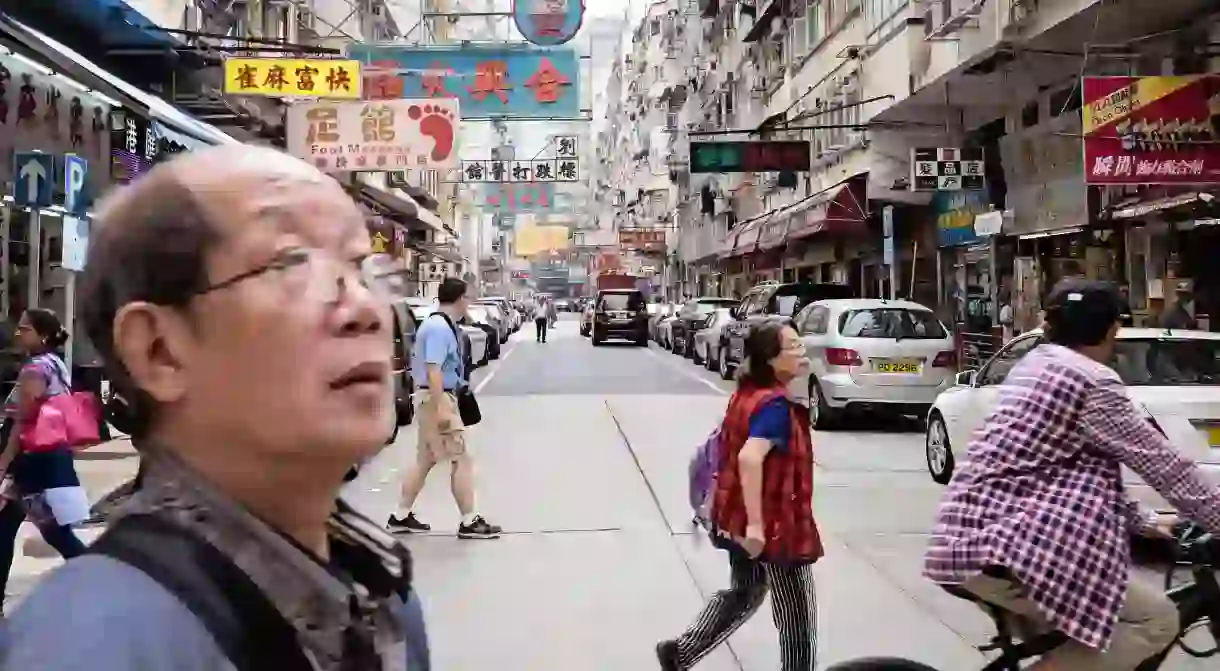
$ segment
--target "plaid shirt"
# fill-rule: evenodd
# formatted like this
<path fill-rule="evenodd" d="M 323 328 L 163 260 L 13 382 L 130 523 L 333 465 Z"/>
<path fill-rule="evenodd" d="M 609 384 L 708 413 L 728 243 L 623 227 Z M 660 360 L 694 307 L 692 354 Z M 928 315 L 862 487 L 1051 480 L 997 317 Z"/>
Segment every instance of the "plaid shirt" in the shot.
<path fill-rule="evenodd" d="M 924 575 L 940 584 L 961 584 L 990 564 L 1008 568 L 1054 627 L 1083 644 L 1096 648 L 1107 647 L 1125 596 L 1131 567 L 1128 534 L 1150 531 L 1157 519 L 1152 511 L 1142 511 L 1124 492 L 1120 465 L 1129 466 L 1185 516 L 1213 531 L 1220 531 L 1220 493 L 1203 481 L 1195 463 L 1181 454 L 1137 411 L 1115 371 L 1067 348 L 1044 343 L 1013 367 L 1000 389 L 999 401 L 969 444 L 970 459 L 956 473 L 943 498 L 925 561 Z"/>

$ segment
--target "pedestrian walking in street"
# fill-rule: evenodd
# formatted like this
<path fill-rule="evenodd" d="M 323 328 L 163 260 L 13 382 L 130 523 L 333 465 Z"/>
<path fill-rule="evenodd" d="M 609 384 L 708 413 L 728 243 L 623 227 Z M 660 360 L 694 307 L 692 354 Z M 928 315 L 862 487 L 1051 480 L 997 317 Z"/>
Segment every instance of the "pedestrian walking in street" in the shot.
<path fill-rule="evenodd" d="M 409 550 L 338 498 L 347 472 L 382 449 L 394 416 L 388 258 L 372 254 L 364 217 L 340 184 L 311 165 L 269 148 L 235 145 L 192 152 L 155 168 L 98 205 L 78 299 L 85 331 L 107 365 L 113 385 L 131 404 L 131 436 L 145 468 L 142 486 L 94 546 L 41 581 L 9 620 L 0 671 L 67 671 L 85 669 L 164 671 L 344 671 L 350 669 L 428 671 L 429 659 L 420 604 L 412 589 Z"/>
<path fill-rule="evenodd" d="M 536 327 L 536 342 L 545 343 L 551 318 L 551 313 L 545 297 L 537 296 L 532 307 L 532 314 Z"/>
<path fill-rule="evenodd" d="M 705 522 L 715 545 L 728 553 L 731 587 L 716 593 L 689 629 L 675 639 L 659 642 L 656 650 L 662 670 L 669 671 L 688 670 L 725 640 L 758 610 L 770 588 L 774 621 L 779 633 L 782 671 L 814 671 L 817 646 L 817 606 L 811 565 L 823 555 L 823 547 L 812 510 L 812 442 L 805 410 L 789 398 L 786 387 L 806 366 L 804 345 L 790 324 L 768 323 L 752 327 L 745 341 L 743 363 L 721 427 L 708 446 L 715 450 L 715 473 L 707 493 L 712 507 Z"/>
<path fill-rule="evenodd" d="M 502 528 L 489 524 L 477 511 L 473 460 L 467 449 L 466 429 L 459 411 L 458 395 L 470 393 L 463 371 L 461 346 L 454 323 L 468 312 L 467 284 L 458 278 L 445 278 L 438 290 L 438 310 L 423 321 L 416 335 L 412 357 L 412 374 L 415 382 L 417 405 L 416 421 L 418 426 L 417 457 L 402 485 L 399 515 L 391 515 L 387 526 L 392 532 L 412 533 L 430 531 L 431 527 L 418 519 L 412 509 L 433 467 L 442 463 L 450 464 L 452 493 L 462 518 L 456 534 L 461 538 L 471 539 L 499 538 Z"/>
<path fill-rule="evenodd" d="M 37 528 L 45 541 L 65 559 L 76 557 L 86 550 L 71 527 L 88 517 L 88 500 L 75 470 L 73 452 L 69 445 L 41 446 L 31 444 L 28 433 L 22 429 L 36 419 L 41 402 L 53 396 L 70 393 L 71 385 L 67 367 L 56 352 L 67 343 L 68 336 L 55 313 L 49 310 L 32 308 L 26 311 L 17 325 L 15 342 L 27 358 L 5 405 L 5 420 L 0 432 L 0 445 L 5 446 L 0 456 L 0 473 L 4 473 L 4 485 L 0 500 L 0 610 L 16 550 L 16 541 L 20 525 L 28 518 Z"/>

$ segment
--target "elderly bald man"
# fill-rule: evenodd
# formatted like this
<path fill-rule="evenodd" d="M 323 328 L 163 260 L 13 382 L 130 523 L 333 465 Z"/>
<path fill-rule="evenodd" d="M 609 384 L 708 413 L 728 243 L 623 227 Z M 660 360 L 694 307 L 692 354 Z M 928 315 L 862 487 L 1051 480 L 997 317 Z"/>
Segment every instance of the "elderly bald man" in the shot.
<path fill-rule="evenodd" d="M 395 539 L 337 499 L 346 472 L 381 449 L 393 423 L 391 320 L 382 259 L 372 254 L 362 214 L 336 181 L 307 164 L 268 148 L 237 146 L 198 151 L 163 165 L 111 195 L 98 209 L 79 298 L 86 332 L 109 367 L 114 387 L 130 402 L 133 439 L 144 463 L 143 487 L 87 555 L 66 564 L 39 584 L 10 620 L 4 670 L 79 671 L 379 670 L 428 670 L 429 660 L 419 603 L 410 586 L 410 555 Z"/>

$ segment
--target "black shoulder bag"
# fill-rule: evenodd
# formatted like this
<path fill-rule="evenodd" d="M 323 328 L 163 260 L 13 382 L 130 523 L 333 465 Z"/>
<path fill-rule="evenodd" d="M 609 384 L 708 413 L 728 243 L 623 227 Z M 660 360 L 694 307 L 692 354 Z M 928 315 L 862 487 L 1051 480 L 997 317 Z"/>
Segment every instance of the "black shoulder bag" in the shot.
<path fill-rule="evenodd" d="M 458 413 L 462 422 L 465 427 L 473 426 L 481 422 L 482 416 L 480 407 L 473 391 L 468 384 L 460 384 L 454 391 Z M 457 327 L 447 314 L 438 310 L 432 314 L 438 316 L 446 321 L 455 337 L 460 354 L 463 346 L 461 334 Z"/>
<path fill-rule="evenodd" d="M 237 671 L 312 671 L 313 667 L 303 652 L 295 630 L 247 575 L 214 546 L 170 523 L 149 515 L 135 515 L 122 518 L 108 529 L 88 550 L 88 554 L 103 555 L 125 563 L 143 572 L 180 600 L 200 620 Z"/>

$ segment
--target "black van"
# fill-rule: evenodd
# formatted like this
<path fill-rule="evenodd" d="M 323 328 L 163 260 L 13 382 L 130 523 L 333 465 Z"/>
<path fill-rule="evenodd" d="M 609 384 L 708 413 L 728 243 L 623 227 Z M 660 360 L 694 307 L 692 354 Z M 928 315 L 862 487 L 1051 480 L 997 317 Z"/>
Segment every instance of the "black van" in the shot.
<path fill-rule="evenodd" d="M 620 338 L 632 341 L 638 346 L 648 347 L 648 324 L 649 316 L 646 310 L 646 301 L 642 292 L 636 289 L 599 290 L 594 310 L 592 330 L 592 343 L 598 346 L 608 338 Z"/>

